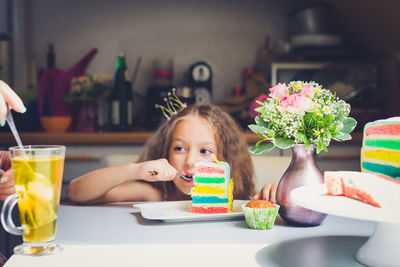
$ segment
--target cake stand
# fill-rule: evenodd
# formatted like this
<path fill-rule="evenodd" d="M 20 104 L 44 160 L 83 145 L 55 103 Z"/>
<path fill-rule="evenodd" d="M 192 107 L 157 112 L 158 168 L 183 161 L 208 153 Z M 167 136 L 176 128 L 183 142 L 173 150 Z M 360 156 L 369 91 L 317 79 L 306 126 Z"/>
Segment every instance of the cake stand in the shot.
<path fill-rule="evenodd" d="M 339 196 L 326 196 L 326 186 L 322 184 L 323 185 L 305 186 L 294 189 L 291 193 L 292 201 L 305 208 L 323 213 L 357 219 L 375 221 L 376 225 L 374 231 L 367 241 L 358 251 L 355 258 L 361 263 L 369 266 L 392 267 L 400 265 L 400 252 L 399 248 L 400 240 L 400 194 L 398 194 L 398 200 L 389 207 L 378 208 L 350 198 Z M 396 187 L 396 193 L 399 193 Z M 389 194 L 392 192 L 386 192 Z"/>

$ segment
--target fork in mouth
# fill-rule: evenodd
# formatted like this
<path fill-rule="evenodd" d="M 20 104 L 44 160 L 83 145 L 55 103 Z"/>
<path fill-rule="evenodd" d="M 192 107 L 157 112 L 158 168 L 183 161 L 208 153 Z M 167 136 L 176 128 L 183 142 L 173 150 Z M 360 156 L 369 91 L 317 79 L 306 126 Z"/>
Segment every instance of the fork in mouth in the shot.
<path fill-rule="evenodd" d="M 187 181 L 189 181 L 193 180 L 193 176 L 191 175 L 179 175 L 179 177 Z"/>

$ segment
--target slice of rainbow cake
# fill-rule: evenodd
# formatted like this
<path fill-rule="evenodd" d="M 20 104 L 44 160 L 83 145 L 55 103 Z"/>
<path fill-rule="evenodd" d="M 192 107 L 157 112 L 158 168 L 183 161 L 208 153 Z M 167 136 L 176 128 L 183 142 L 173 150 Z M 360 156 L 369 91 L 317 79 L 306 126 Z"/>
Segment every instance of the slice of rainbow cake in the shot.
<path fill-rule="evenodd" d="M 364 128 L 362 149 L 361 156 L 361 170 L 364 172 L 374 173 L 387 178 L 388 177 L 400 180 L 400 116 L 387 119 L 374 121 L 366 124 Z"/>
<path fill-rule="evenodd" d="M 225 213 L 232 212 L 233 206 L 233 181 L 230 176 L 230 167 L 228 163 L 224 162 L 218 162 L 202 161 L 195 164 L 194 186 L 191 193 L 192 197 L 192 204 L 190 212 L 195 213 Z"/>

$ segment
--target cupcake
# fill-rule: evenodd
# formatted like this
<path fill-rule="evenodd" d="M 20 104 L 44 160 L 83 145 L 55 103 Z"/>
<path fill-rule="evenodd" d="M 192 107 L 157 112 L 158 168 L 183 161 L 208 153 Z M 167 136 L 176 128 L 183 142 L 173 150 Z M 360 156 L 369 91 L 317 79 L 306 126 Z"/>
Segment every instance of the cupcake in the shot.
<path fill-rule="evenodd" d="M 242 205 L 242 210 L 245 216 L 246 221 L 249 227 L 253 229 L 261 229 L 259 230 L 269 229 L 273 227 L 279 208 L 279 206 L 271 202 L 264 200 L 254 200 Z"/>

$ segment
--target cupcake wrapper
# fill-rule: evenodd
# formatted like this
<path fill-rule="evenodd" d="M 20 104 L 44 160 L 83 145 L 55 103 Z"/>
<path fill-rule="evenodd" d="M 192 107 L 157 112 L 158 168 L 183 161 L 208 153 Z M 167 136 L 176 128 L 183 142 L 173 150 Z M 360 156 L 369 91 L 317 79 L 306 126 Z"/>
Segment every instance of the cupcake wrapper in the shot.
<path fill-rule="evenodd" d="M 260 230 L 269 229 L 273 227 L 279 208 L 279 205 L 274 205 L 277 207 L 273 208 L 253 208 L 245 207 L 245 203 L 243 206 L 242 204 L 242 210 L 245 216 L 246 221 L 249 227 L 253 229 L 258 229 Z"/>

